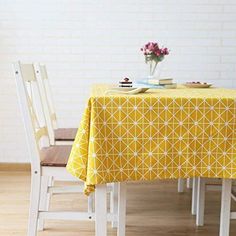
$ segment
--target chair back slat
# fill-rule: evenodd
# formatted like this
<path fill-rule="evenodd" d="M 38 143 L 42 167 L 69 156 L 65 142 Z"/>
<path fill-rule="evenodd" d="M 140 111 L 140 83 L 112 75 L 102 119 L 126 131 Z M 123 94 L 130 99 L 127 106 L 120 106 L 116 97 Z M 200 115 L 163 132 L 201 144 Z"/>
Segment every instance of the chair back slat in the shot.
<path fill-rule="evenodd" d="M 20 64 L 20 66 L 22 77 L 24 80 L 29 82 L 31 81 L 35 81 L 36 79 L 34 68 L 33 66 L 32 68 L 32 64 Z"/>
<path fill-rule="evenodd" d="M 51 116 L 50 116 L 52 121 L 57 121 L 56 113 L 52 113 Z"/>
<path fill-rule="evenodd" d="M 32 89 L 30 89 L 30 91 L 31 95 L 29 97 L 28 91 L 25 92 L 27 93 L 26 96 L 28 105 L 32 121 L 33 121 L 34 127 L 35 129 L 40 127 L 40 124 L 37 116 L 34 107 L 32 100 L 33 95 L 32 93 Z M 27 90 L 27 88 L 25 89 Z"/>
<path fill-rule="evenodd" d="M 49 80 L 47 78 L 47 76 L 45 66 L 43 68 L 45 69 L 41 70 L 42 66 L 40 65 L 35 63 L 34 66 L 35 71 L 36 75 L 36 79 L 38 84 L 40 95 L 41 93 L 41 102 L 42 100 L 44 114 L 47 128 L 49 137 L 49 140 L 51 145 L 55 145 L 55 138 L 54 129 L 55 129 L 53 121 L 51 117 L 53 113 L 51 112 L 53 112 L 51 108 L 50 102 L 48 98 L 49 96 L 47 92 L 47 87 L 45 81 Z M 43 77 L 46 76 L 46 78 Z"/>
<path fill-rule="evenodd" d="M 41 127 L 43 128 L 39 128 L 35 133 L 35 137 L 37 142 L 40 142 L 41 138 L 43 138 L 43 137 L 48 135 L 47 127 Z"/>

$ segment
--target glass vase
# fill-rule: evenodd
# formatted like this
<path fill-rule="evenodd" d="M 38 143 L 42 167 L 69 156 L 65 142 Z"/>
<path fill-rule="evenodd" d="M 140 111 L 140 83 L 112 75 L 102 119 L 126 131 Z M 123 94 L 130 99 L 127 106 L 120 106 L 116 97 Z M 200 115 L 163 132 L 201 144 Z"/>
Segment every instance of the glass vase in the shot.
<path fill-rule="evenodd" d="M 152 60 L 153 61 L 150 61 L 148 62 L 149 66 L 149 72 L 148 79 L 159 79 L 160 77 L 160 72 L 161 74 L 160 68 L 159 64 L 158 66 L 159 63 Z"/>

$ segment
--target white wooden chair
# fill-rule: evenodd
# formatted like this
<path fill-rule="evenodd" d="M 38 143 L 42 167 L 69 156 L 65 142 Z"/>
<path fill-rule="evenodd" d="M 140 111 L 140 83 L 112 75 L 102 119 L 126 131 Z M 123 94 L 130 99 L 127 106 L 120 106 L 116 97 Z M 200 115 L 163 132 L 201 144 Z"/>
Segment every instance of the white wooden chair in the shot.
<path fill-rule="evenodd" d="M 220 236 L 229 236 L 230 222 L 230 220 L 235 219 L 236 219 L 236 212 L 232 212 L 230 208 L 231 208 L 231 200 L 232 198 L 235 202 L 236 200 L 236 190 L 235 181 L 233 180 L 227 179 L 223 179 L 223 181 L 220 179 L 212 179 L 202 178 L 198 177 L 200 178 L 195 178 L 194 183 L 196 187 L 194 187 L 196 192 L 195 203 L 196 225 L 199 226 L 204 226 L 205 201 L 205 195 L 206 191 L 221 191 L 221 209 L 220 232 Z"/>
<path fill-rule="evenodd" d="M 46 65 L 34 63 L 35 74 L 39 85 L 39 91 L 41 95 L 45 118 L 47 126 L 49 136 L 50 144 L 53 145 L 63 144 L 64 145 L 73 143 L 74 138 L 77 131 L 77 128 L 58 128 L 56 114 L 54 106 L 52 94 L 50 84 L 47 73 Z M 110 212 L 116 214 L 117 214 L 118 210 L 118 186 L 116 182 L 112 184 L 108 184 L 110 190 Z M 90 199 L 90 203 L 88 205 L 88 211 L 91 212 L 93 208 L 94 199 L 94 195 L 91 195 Z M 115 228 L 117 227 L 117 221 L 112 221 L 112 227 Z"/>
<path fill-rule="evenodd" d="M 28 236 L 35 236 L 37 233 L 37 229 L 42 231 L 44 219 L 84 220 L 94 220 L 94 212 L 53 212 L 49 211 L 49 204 L 51 193 L 83 192 L 83 183 L 80 184 L 78 180 L 70 175 L 65 168 L 70 151 L 71 146 L 67 145 L 50 146 L 48 134 L 42 110 L 41 96 L 39 91 L 33 64 L 26 64 L 14 63 L 14 70 L 19 101 L 23 117 L 24 124 L 27 136 L 28 146 L 31 159 L 31 188 L 30 207 L 28 233 Z M 74 186 L 58 187 L 52 186 L 52 182 L 55 181 L 77 181 L 78 185 Z"/>
<path fill-rule="evenodd" d="M 42 97 L 42 101 L 43 105 L 45 108 L 45 115 L 46 123 L 48 128 L 48 132 L 50 140 L 50 144 L 52 145 L 63 144 L 73 144 L 77 131 L 77 128 L 58 128 L 57 116 L 56 113 L 53 100 L 50 83 L 48 76 L 47 70 L 45 65 L 35 63 L 34 65 L 36 76 L 40 86 L 39 85 L 40 92 L 43 96 Z"/>

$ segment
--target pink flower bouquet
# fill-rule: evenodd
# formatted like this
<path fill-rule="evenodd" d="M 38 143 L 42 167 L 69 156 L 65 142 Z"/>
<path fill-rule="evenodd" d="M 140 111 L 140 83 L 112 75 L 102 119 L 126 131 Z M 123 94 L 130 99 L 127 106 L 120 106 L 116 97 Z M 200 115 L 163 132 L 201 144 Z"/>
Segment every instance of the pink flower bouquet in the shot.
<path fill-rule="evenodd" d="M 158 44 L 159 43 L 152 42 L 148 42 L 148 43 L 144 45 L 141 49 L 145 57 L 145 62 L 150 64 L 150 77 L 154 77 L 153 76 L 155 73 L 156 68 L 158 63 L 162 61 L 163 60 L 165 56 L 169 54 L 169 52 L 168 48 L 164 47 L 160 48 Z"/>

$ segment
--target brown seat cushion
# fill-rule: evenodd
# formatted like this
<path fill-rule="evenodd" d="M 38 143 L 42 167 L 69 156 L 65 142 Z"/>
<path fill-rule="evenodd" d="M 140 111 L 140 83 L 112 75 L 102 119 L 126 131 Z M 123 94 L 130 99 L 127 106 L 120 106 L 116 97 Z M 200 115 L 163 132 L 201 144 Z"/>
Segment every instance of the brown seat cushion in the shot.
<path fill-rule="evenodd" d="M 74 141 L 77 131 L 77 128 L 61 128 L 54 130 L 55 134 L 55 140 L 58 141 Z"/>
<path fill-rule="evenodd" d="M 44 166 L 50 166 L 61 167 L 65 167 L 67 163 L 71 150 L 72 146 L 70 145 L 58 145 L 56 146 L 52 146 L 44 148 L 43 147 L 40 151 L 41 161 L 41 165 Z"/>

